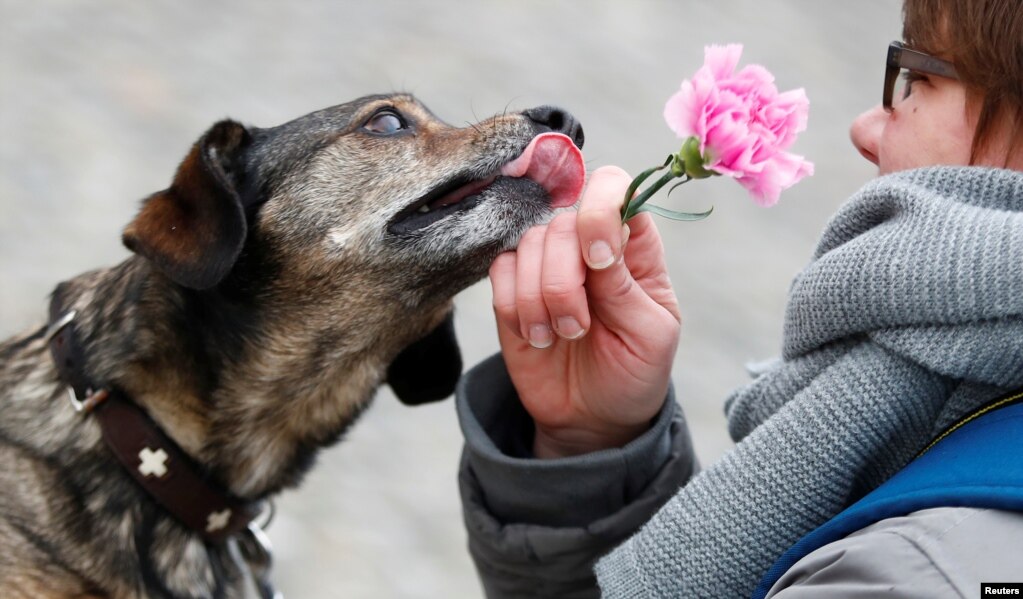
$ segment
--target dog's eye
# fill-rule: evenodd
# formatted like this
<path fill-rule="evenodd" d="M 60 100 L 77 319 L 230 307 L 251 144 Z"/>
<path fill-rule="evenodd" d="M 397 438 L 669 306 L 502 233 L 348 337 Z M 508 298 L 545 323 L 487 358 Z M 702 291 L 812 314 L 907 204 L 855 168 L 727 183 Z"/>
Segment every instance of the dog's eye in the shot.
<path fill-rule="evenodd" d="M 386 110 L 377 113 L 370 118 L 364 126 L 365 130 L 378 134 L 393 134 L 408 127 L 403 119 L 396 113 L 390 110 Z"/>

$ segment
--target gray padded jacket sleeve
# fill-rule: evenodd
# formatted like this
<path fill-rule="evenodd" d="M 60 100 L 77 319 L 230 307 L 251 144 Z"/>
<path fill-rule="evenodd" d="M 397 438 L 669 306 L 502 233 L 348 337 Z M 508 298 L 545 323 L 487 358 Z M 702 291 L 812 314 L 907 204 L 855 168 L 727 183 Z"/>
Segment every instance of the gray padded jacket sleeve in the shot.
<path fill-rule="evenodd" d="M 538 460 L 531 457 L 533 424 L 517 397 L 500 355 L 493 356 L 463 376 L 456 392 L 457 412 L 466 441 L 458 477 L 470 550 L 486 593 L 489 598 L 532 597 L 599 597 L 599 592 L 592 568 L 597 559 L 633 533 L 698 470 L 685 420 L 671 392 L 648 431 L 624 447 L 558 460 Z"/>
<path fill-rule="evenodd" d="M 907 515 L 883 520 L 817 550 L 796 563 L 772 588 L 766 599 L 865 599 L 882 596 L 909 599 L 961 599 L 981 596 L 981 585 L 986 582 L 1023 582 L 1023 513 L 964 507 L 943 507 L 918 511 Z"/>

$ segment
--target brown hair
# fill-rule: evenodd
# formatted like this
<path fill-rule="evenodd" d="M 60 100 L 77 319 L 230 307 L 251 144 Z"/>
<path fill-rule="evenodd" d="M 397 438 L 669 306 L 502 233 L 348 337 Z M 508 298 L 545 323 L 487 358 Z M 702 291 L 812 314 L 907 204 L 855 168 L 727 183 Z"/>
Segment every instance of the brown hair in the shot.
<path fill-rule="evenodd" d="M 1023 120 L 1023 0 L 905 0 L 903 7 L 903 39 L 909 47 L 945 58 L 953 62 L 960 80 L 966 87 L 969 99 L 980 104 L 980 109 L 971 151 L 971 163 L 975 160 L 979 150 L 989 140 L 996 124 L 1007 123 L 1012 133 L 1012 150 L 1019 145 Z"/>

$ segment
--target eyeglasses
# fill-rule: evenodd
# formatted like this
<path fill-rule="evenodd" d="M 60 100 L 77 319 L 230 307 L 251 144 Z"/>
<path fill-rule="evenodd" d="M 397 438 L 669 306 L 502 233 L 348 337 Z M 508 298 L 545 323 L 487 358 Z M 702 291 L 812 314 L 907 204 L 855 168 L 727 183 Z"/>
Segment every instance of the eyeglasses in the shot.
<path fill-rule="evenodd" d="M 958 79 L 953 63 L 905 47 L 901 42 L 895 41 L 890 44 L 888 50 L 883 95 L 883 108 L 889 112 L 893 110 L 893 96 L 895 85 L 901 70 L 903 69 L 936 75 L 953 79 Z"/>

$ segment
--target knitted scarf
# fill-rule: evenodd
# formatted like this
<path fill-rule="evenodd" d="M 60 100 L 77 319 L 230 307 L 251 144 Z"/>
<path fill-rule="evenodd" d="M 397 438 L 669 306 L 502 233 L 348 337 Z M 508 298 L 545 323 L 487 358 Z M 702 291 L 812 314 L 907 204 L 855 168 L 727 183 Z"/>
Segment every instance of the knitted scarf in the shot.
<path fill-rule="evenodd" d="M 892 174 L 873 181 L 850 199 L 830 221 L 810 263 L 792 284 L 785 320 L 782 357 L 758 370 L 755 380 L 726 401 L 730 433 L 738 445 L 717 463 L 695 477 L 634 536 L 596 566 L 604 596 L 749 598 L 763 574 L 787 548 L 903 467 L 941 429 L 980 404 L 1023 385 L 1023 172 L 980 168 L 938 167 Z"/>

